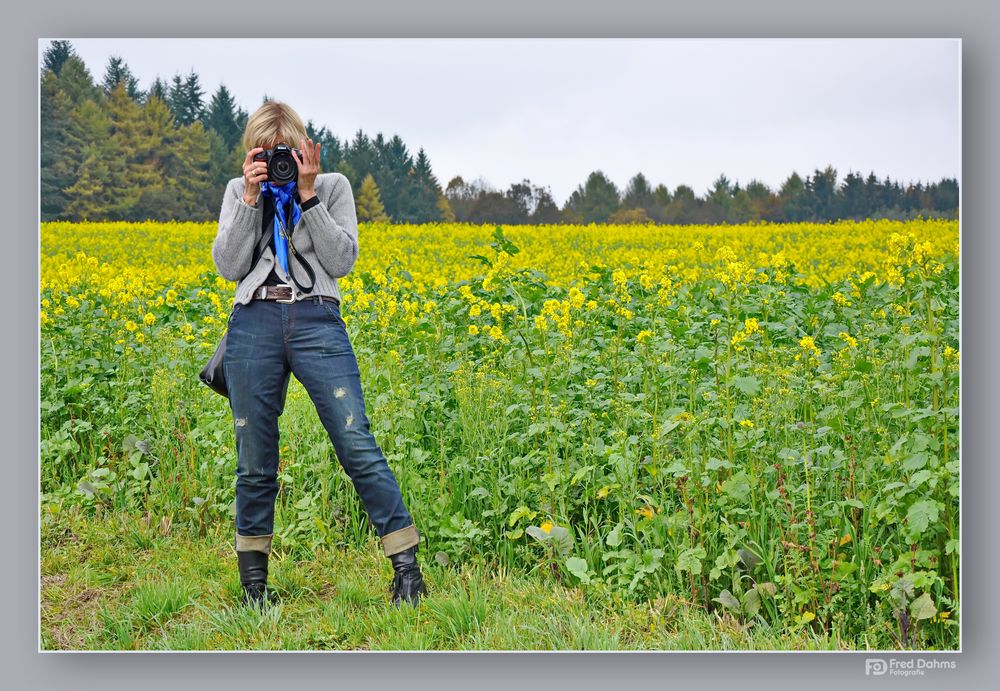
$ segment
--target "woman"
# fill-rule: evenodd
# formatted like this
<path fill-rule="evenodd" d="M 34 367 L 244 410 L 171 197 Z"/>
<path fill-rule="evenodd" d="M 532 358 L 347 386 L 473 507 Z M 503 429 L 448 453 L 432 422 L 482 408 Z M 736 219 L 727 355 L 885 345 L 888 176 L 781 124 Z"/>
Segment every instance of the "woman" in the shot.
<path fill-rule="evenodd" d="M 290 373 L 306 388 L 340 461 L 361 498 L 369 518 L 394 569 L 392 600 L 397 607 L 404 601 L 415 605 L 426 590 L 416 558 L 419 536 L 402 499 L 398 483 L 371 431 L 365 411 L 359 368 L 340 311 L 340 295 L 337 279 L 349 274 L 358 256 L 357 220 L 351 184 L 341 173 L 319 173 L 320 144 L 312 142 L 300 117 L 286 104 L 269 100 L 248 118 L 242 142 L 246 150 L 242 177 L 228 181 L 211 255 L 221 276 L 238 283 L 223 366 L 233 415 L 237 449 L 235 545 L 244 603 L 260 604 L 274 599 L 266 587 L 268 557 L 271 549 L 279 456 L 278 419 L 283 410 Z M 268 183 L 268 162 L 254 160 L 255 155 L 280 144 L 300 149 L 292 154 L 298 168 L 297 178 L 283 187 Z M 254 250 L 263 233 L 271 236 L 255 266 L 251 266 Z"/>

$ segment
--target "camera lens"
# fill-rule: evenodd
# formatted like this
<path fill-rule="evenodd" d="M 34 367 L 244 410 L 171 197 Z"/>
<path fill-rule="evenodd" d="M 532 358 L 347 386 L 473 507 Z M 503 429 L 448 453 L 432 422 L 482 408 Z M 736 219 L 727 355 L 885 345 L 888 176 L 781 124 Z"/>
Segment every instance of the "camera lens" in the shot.
<path fill-rule="evenodd" d="M 269 178 L 271 182 L 278 185 L 282 185 L 297 179 L 298 173 L 297 166 L 294 160 L 287 151 L 276 151 L 272 156 L 269 162 L 268 171 Z"/>

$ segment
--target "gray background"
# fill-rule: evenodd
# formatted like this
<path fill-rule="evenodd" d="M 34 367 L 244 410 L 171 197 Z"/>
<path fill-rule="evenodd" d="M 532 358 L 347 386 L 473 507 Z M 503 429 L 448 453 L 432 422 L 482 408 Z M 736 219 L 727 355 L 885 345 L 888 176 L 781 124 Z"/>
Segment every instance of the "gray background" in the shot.
<path fill-rule="evenodd" d="M 997 211 L 998 77 L 1000 50 L 992 34 L 998 17 L 988 16 L 984 2 L 843 1 L 822 6 L 795 2 L 703 2 L 674 7 L 665 3 L 513 0 L 487 6 L 464 2 L 369 2 L 341 6 L 316 2 L 270 4 L 265 2 L 213 3 L 185 0 L 124 11 L 125 4 L 100 0 L 76 4 L 62 3 L 19 3 L 8 8 L 2 45 L 5 102 L 2 112 L 6 160 L 2 175 L 10 219 L 6 224 L 7 337 L 2 344 L 7 380 L 3 413 L 6 477 L 2 510 L 5 544 L 1 573 L 4 680 L 6 688 L 171 688 L 254 689 L 275 686 L 335 687 L 343 683 L 379 688 L 405 684 L 408 689 L 453 687 L 506 688 L 510 686 L 596 688 L 627 684 L 650 688 L 695 684 L 699 687 L 773 688 L 799 686 L 842 689 L 845 684 L 898 685 L 914 688 L 959 684 L 961 688 L 983 688 L 994 675 L 998 599 L 991 586 L 997 572 L 996 510 L 997 468 L 987 429 L 998 411 L 989 409 L 990 393 L 996 389 L 997 366 L 986 347 L 998 334 L 990 299 L 997 291 L 995 215 Z M 860 37 L 943 37 L 962 38 L 963 92 L 962 287 L 963 302 L 962 387 L 963 509 L 963 653 L 937 656 L 958 662 L 956 671 L 931 671 L 919 678 L 865 677 L 865 653 L 409 653 L 255 654 L 223 653 L 39 654 L 37 634 L 38 311 L 37 159 L 38 37 L 151 37 L 527 36 Z M 330 88 L 327 78 L 315 88 Z"/>

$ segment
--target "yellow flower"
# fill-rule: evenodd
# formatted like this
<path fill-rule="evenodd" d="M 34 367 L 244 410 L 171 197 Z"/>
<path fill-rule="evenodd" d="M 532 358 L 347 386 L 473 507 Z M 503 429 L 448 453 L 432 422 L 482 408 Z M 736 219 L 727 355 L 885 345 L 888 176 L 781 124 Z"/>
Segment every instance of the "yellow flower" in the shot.
<path fill-rule="evenodd" d="M 647 330 L 643 330 L 638 333 L 636 337 L 636 341 L 641 344 L 646 340 L 652 336 L 652 332 Z"/>
<path fill-rule="evenodd" d="M 546 520 L 539 526 L 541 530 L 548 535 L 554 526 L 553 522 Z"/>
<path fill-rule="evenodd" d="M 837 336 L 846 342 L 851 348 L 856 348 L 858 344 L 857 339 L 851 336 L 845 332 L 840 332 Z"/>
<path fill-rule="evenodd" d="M 804 336 L 799 342 L 800 347 L 804 350 L 811 352 L 813 355 L 817 355 L 822 351 L 816 346 L 814 338 L 811 336 Z"/>
<path fill-rule="evenodd" d="M 468 327 L 468 331 L 469 335 L 478 335 L 479 333 L 479 327 L 475 324 L 470 324 Z"/>
<path fill-rule="evenodd" d="M 138 328 L 138 324 L 128 318 L 125 323 L 125 327 L 129 332 L 133 332 Z"/>
<path fill-rule="evenodd" d="M 842 546 L 852 541 L 852 537 L 851 534 L 847 533 L 840 538 L 839 543 Z"/>
<path fill-rule="evenodd" d="M 755 427 L 754 422 L 748 419 L 744 419 L 739 422 L 740 426 L 744 428 L 751 429 Z"/>
<path fill-rule="evenodd" d="M 635 514 L 641 515 L 647 518 L 653 518 L 654 512 L 652 508 L 648 506 L 644 506 L 635 510 Z"/>
<path fill-rule="evenodd" d="M 156 319 L 154 314 L 148 311 L 145 315 L 143 320 L 146 325 L 149 326 L 153 325 L 155 323 Z"/>
<path fill-rule="evenodd" d="M 733 345 L 737 351 L 741 351 L 745 350 L 745 346 L 741 344 L 748 339 L 747 333 L 743 331 L 738 331 L 734 333 L 730 341 L 731 345 Z"/>

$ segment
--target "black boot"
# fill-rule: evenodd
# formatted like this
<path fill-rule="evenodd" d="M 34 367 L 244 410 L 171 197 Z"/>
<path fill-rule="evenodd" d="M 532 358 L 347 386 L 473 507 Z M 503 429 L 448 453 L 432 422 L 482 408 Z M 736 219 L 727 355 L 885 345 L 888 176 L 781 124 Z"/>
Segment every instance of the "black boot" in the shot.
<path fill-rule="evenodd" d="M 404 601 L 415 606 L 419 601 L 421 595 L 426 595 L 426 589 L 419 566 L 416 559 L 417 545 L 389 556 L 395 572 L 391 587 L 393 604 L 398 608 Z"/>
<path fill-rule="evenodd" d="M 274 594 L 266 588 L 268 569 L 268 553 L 255 550 L 251 551 L 237 551 L 238 563 L 241 584 L 243 589 L 242 604 L 261 606 L 265 604 L 271 604 L 275 601 Z"/>

